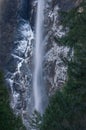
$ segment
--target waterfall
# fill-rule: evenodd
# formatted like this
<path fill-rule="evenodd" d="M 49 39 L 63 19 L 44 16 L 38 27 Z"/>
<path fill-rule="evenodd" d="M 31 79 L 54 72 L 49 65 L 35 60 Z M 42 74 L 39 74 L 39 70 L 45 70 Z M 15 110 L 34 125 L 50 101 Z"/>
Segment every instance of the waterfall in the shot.
<path fill-rule="evenodd" d="M 44 0 L 38 0 L 37 12 L 36 27 L 36 40 L 35 51 L 34 62 L 35 66 L 33 80 L 33 86 L 34 98 L 35 110 L 36 110 L 41 113 L 43 113 L 43 112 L 45 108 L 42 106 L 46 105 L 44 104 L 46 99 L 43 98 L 47 97 L 44 95 L 46 95 L 45 88 L 43 81 L 42 67 L 43 47 L 42 45 L 43 41 L 43 21 L 44 5 Z"/>

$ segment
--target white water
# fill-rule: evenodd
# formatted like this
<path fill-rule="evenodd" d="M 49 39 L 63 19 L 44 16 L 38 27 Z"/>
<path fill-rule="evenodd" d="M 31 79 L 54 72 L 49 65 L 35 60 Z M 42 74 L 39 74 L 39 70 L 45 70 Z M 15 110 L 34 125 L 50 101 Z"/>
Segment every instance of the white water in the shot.
<path fill-rule="evenodd" d="M 44 0 L 38 0 L 37 12 L 36 27 L 36 38 L 35 53 L 35 59 L 34 57 L 35 63 L 34 62 L 35 66 L 33 81 L 33 86 L 34 98 L 35 110 L 36 110 L 41 113 L 43 113 L 44 110 L 42 109 L 44 109 L 43 106 L 44 101 L 45 103 L 44 99 L 45 101 L 44 97 L 45 93 L 43 82 L 42 70 L 42 66 L 43 52 L 42 42 L 43 44 L 43 22 L 44 6 Z"/>

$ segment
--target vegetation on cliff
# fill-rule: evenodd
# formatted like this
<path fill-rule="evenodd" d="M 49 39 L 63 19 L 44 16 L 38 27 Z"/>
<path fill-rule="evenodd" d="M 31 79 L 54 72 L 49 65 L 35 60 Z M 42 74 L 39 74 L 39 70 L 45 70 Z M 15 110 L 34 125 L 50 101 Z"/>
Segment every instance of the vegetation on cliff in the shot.
<path fill-rule="evenodd" d="M 84 0 L 84 2 L 74 9 L 68 12 L 60 12 L 61 14 L 61 19 L 64 26 L 65 27 L 69 27 L 69 31 L 67 35 L 59 40 L 61 44 L 69 46 L 74 49 L 74 56 L 68 64 L 68 80 L 64 87 L 62 91 L 58 91 L 52 98 L 50 101 L 49 105 L 44 115 L 43 116 L 42 124 L 40 130 L 86 130 L 86 71 L 85 73 L 86 69 L 86 3 Z"/>
<path fill-rule="evenodd" d="M 13 113 L 13 112 L 10 107 L 9 104 L 9 97 L 8 92 L 4 83 L 2 74 L 0 72 L 0 130 L 25 130 L 24 125 L 23 127 L 22 122 L 20 118 L 15 116 Z"/>

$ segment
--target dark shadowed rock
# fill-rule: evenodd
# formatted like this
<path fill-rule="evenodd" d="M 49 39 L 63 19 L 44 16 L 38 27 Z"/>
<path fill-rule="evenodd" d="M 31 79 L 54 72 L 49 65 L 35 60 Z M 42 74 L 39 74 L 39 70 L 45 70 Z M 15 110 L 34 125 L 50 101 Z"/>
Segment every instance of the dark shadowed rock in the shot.
<path fill-rule="evenodd" d="M 10 58 L 10 53 L 13 45 L 13 41 L 14 33 L 16 29 L 17 23 L 17 14 L 18 4 L 18 0 L 7 0 L 2 1 L 0 16 L 0 68 L 4 68 L 5 67 L 7 63 L 9 58 Z"/>

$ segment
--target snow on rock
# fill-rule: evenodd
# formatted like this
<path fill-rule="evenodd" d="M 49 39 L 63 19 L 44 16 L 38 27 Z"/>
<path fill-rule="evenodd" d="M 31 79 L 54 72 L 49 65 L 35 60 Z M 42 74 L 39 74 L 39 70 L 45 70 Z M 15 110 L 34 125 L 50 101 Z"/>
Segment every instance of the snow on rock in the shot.
<path fill-rule="evenodd" d="M 6 79 L 10 86 L 11 94 L 11 106 L 16 114 L 19 115 L 21 115 L 24 123 L 27 128 L 27 130 L 29 130 L 29 115 L 32 113 L 33 109 L 33 94 L 32 90 L 33 70 L 33 64 L 34 48 L 33 50 L 34 44 L 34 34 L 30 26 L 28 21 L 21 19 L 20 18 L 18 28 L 15 35 L 16 36 L 13 44 L 13 48 L 8 64 L 7 68 Z M 63 85 L 67 79 L 67 72 L 68 66 L 65 62 L 64 64 L 64 59 L 71 60 L 71 57 L 73 57 L 73 51 L 71 48 L 64 46 L 60 46 L 60 43 L 59 43 L 54 40 L 55 36 L 57 39 L 62 37 L 65 36 L 68 31 L 68 28 L 65 29 L 64 30 L 62 25 L 60 25 L 59 18 L 59 13 L 58 13 L 60 8 L 59 8 L 56 0 L 46 0 L 45 8 L 44 13 L 44 29 L 45 31 L 43 44 L 45 45 L 43 46 L 45 50 L 43 60 L 43 72 L 45 84 L 47 88 L 47 90 L 48 96 L 52 96 L 56 91 L 57 90 L 62 88 L 64 86 Z M 33 3 L 33 9 L 36 15 L 36 12 L 37 0 L 35 0 Z"/>
<path fill-rule="evenodd" d="M 53 1 L 51 0 L 52 1 L 47 1 L 47 5 L 45 9 L 45 25 L 44 25 L 46 32 L 45 30 L 46 34 L 45 47 L 44 66 L 44 78 L 48 91 L 48 95 L 50 96 L 55 93 L 56 90 L 61 89 L 63 85 L 67 79 L 67 68 L 68 68 L 67 64 L 64 63 L 63 59 L 67 59 L 70 60 L 72 56 L 72 53 L 69 53 L 71 49 L 68 47 L 64 46 L 60 46 L 59 43 L 54 40 L 54 37 L 58 38 L 57 39 L 62 37 L 65 36 L 68 31 L 68 28 L 65 29 L 64 30 L 62 25 L 60 25 L 59 18 L 59 8 L 57 4 L 53 5 Z"/>
<path fill-rule="evenodd" d="M 19 22 L 19 26 L 17 32 L 16 30 L 16 35 L 14 43 L 14 46 L 12 51 L 11 56 L 9 63 L 9 67 L 7 71 L 6 78 L 7 81 L 10 86 L 11 94 L 11 102 L 10 104 L 14 111 L 17 115 L 21 115 L 24 123 L 26 127 L 28 123 L 27 119 L 29 114 L 32 110 L 31 111 L 32 97 L 32 55 L 34 35 L 28 22 L 22 19 Z M 26 115 L 24 114 L 27 113 Z M 28 114 L 27 112 L 28 110 Z"/>

